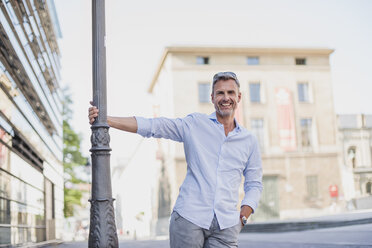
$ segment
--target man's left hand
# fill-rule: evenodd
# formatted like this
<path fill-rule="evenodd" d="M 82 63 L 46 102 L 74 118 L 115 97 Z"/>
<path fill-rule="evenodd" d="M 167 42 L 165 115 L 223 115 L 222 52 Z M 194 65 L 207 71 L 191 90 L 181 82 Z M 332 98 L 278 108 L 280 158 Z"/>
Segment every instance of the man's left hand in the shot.
<path fill-rule="evenodd" d="M 247 219 L 248 219 L 251 214 L 253 211 L 251 207 L 247 205 L 243 205 L 241 208 L 240 214 L 240 218 L 242 226 L 244 226 L 242 218 L 243 218 L 244 215 Z"/>

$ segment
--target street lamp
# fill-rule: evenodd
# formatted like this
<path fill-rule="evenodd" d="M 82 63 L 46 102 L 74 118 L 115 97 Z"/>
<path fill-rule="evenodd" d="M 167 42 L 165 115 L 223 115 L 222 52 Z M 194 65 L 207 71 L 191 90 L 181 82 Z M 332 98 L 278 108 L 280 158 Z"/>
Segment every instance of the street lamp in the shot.
<path fill-rule="evenodd" d="M 118 247 L 118 242 L 113 203 L 110 172 L 110 150 L 109 143 L 110 139 L 108 130 L 107 117 L 106 80 L 106 61 L 105 38 L 105 0 L 92 0 L 92 35 L 93 42 L 92 46 L 93 62 L 93 104 L 98 107 L 100 113 L 91 127 L 92 131 L 91 140 L 92 146 L 91 150 L 92 170 L 92 184 L 90 220 L 89 243 L 89 248 L 114 248 Z"/>

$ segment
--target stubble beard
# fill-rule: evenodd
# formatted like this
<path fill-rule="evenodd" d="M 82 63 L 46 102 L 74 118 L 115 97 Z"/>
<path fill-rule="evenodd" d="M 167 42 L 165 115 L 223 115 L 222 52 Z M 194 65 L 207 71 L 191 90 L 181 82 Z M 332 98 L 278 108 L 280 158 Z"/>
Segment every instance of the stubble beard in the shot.
<path fill-rule="evenodd" d="M 232 109 L 226 110 L 220 110 L 218 105 L 215 105 L 215 109 L 218 114 L 222 117 L 229 117 L 234 115 L 235 111 L 235 109 L 233 105 Z"/>

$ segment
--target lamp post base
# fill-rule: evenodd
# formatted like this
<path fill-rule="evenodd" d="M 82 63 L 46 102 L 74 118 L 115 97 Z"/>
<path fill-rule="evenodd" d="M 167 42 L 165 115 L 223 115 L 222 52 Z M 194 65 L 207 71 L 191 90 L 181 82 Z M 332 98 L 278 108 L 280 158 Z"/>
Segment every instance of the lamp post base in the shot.
<path fill-rule="evenodd" d="M 116 229 L 114 211 L 113 203 L 114 199 L 93 199 L 89 200 L 91 203 L 90 220 L 91 218 L 89 237 L 89 248 L 117 248 L 118 246 L 117 230 Z"/>

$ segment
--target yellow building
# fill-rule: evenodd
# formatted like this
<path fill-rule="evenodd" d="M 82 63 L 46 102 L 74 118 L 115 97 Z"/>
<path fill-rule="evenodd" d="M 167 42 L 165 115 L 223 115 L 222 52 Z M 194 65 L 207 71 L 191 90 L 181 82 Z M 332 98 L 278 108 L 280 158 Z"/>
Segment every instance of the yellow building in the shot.
<path fill-rule="evenodd" d="M 241 84 L 242 100 L 237 111 L 237 118 L 240 123 L 257 136 L 261 148 L 264 173 L 263 181 L 264 189 L 258 211 L 254 214 L 253 219 L 258 220 L 277 218 L 288 218 L 318 215 L 324 213 L 339 197 L 330 197 L 330 185 L 336 186 L 342 192 L 339 164 L 339 153 L 336 135 L 337 128 L 333 102 L 329 57 L 333 50 L 329 49 L 303 48 L 259 48 L 237 47 L 167 47 L 164 52 L 149 89 L 154 97 L 154 111 L 156 116 L 183 117 L 192 112 L 200 112 L 208 114 L 215 111 L 210 100 L 212 76 L 218 71 L 232 71 L 236 73 Z M 163 175 L 166 170 L 170 187 L 170 203 L 172 207 L 178 194 L 178 189 L 185 176 L 186 166 L 182 144 L 160 139 L 158 153 L 163 165 Z"/>

